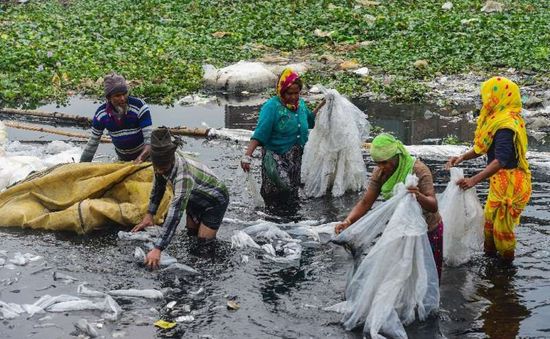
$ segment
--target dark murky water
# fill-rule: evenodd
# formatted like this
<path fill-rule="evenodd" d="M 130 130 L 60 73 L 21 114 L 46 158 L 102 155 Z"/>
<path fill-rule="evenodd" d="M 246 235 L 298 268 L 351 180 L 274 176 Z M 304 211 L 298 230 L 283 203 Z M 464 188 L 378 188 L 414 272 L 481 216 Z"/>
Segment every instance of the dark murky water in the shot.
<path fill-rule="evenodd" d="M 108 338 L 124 334 L 127 338 L 176 337 L 194 338 L 209 336 L 217 338 L 361 338 L 361 332 L 346 332 L 339 324 L 340 315 L 320 310 L 342 300 L 347 271 L 351 262 L 348 254 L 338 246 L 314 244 L 305 247 L 299 267 L 285 267 L 267 260 L 260 254 L 251 250 L 232 250 L 229 240 L 233 230 L 240 229 L 242 225 L 227 223 L 220 228 L 218 245 L 213 252 L 203 251 L 182 232 L 175 238 L 168 251 L 182 262 L 198 269 L 202 274 L 199 278 L 174 280 L 174 276 L 157 272 L 150 272 L 133 263 L 132 255 L 135 244 L 119 241 L 114 230 L 79 236 L 71 234 L 0 228 L 1 249 L 7 250 L 11 256 L 17 251 L 42 255 L 44 259 L 15 270 L 0 268 L 0 301 L 31 304 L 40 295 L 76 294 L 76 286 L 83 281 L 89 282 L 91 288 L 102 290 L 121 288 L 173 288 L 166 300 L 155 302 L 132 299 L 117 299 L 125 311 L 117 323 L 106 322 L 99 332 Z M 525 211 L 521 226 L 517 230 L 518 244 L 515 268 L 503 268 L 495 262 L 480 255 L 470 264 L 457 268 L 445 267 L 441 287 L 441 309 L 439 315 L 423 323 L 415 323 L 407 328 L 410 338 L 481 338 L 550 337 L 550 222 L 548 173 L 534 170 L 533 199 Z M 232 199 L 226 217 L 248 221 L 266 217 L 261 212 L 251 209 L 242 186 L 243 177 L 237 163 L 245 146 L 228 142 L 187 138 L 186 150 L 199 153 L 198 157 L 222 177 L 230 188 Z M 408 143 L 454 134 L 465 140 L 470 139 L 474 127 L 440 117 L 424 118 L 425 108 L 400 106 L 394 111 L 370 105 L 370 121 L 391 131 Z M 254 125 L 255 106 L 222 106 L 212 103 L 200 108 L 152 108 L 155 125 L 178 125 L 199 126 L 202 121 L 213 127 L 247 128 Z M 0 338 L 67 338 L 74 329 L 72 324 L 82 317 L 96 323 L 101 314 L 87 311 L 73 314 L 40 314 L 28 320 L 22 317 L 0 323 Z M 349 194 L 342 197 L 302 200 L 298 214 L 291 219 L 334 221 L 342 219 L 361 194 Z M 183 314 L 183 305 L 190 305 L 195 321 L 182 323 L 172 330 L 157 330 L 151 324 L 158 319 L 170 320 Z M 64 138 L 8 129 L 10 140 L 51 140 Z M 442 191 L 448 179 L 441 162 L 426 161 L 433 171 L 438 191 Z M 91 116 L 96 104 L 73 101 L 73 106 L 59 110 Z M 63 272 L 81 280 L 70 284 L 53 280 L 52 271 Z M 57 327 L 35 328 L 38 318 L 48 315 L 53 317 L 40 323 L 54 323 Z M 242 306 L 237 312 L 226 309 L 227 299 L 234 299 Z M 173 311 L 166 310 L 163 306 L 172 299 L 178 302 Z M 478 170 L 482 164 L 473 162 L 467 171 L 471 173 Z M 112 154 L 111 146 L 102 144 L 99 152 Z M 486 184 L 479 186 L 480 198 L 485 198 L 487 188 Z M 45 263 L 53 269 L 34 274 Z M 242 255 L 249 255 L 249 263 L 242 263 Z M 367 162 L 370 172 L 373 163 Z M 203 292 L 195 294 L 202 286 Z"/>

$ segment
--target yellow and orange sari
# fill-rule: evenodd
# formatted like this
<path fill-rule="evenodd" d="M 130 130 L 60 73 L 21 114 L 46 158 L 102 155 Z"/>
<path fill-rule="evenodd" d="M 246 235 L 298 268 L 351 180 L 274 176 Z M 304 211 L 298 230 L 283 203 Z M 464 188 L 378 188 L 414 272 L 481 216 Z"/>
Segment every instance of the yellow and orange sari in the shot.
<path fill-rule="evenodd" d="M 498 251 L 502 257 L 513 260 L 516 243 L 514 229 L 519 223 L 520 215 L 531 197 L 531 174 L 526 157 L 527 147 L 527 135 L 524 121 L 520 114 L 522 107 L 519 87 L 509 79 L 502 77 L 493 77 L 482 84 L 481 91 L 483 105 L 477 123 L 474 142 L 474 151 L 478 154 L 485 154 L 489 150 L 496 132 L 501 129 L 509 129 L 514 131 L 514 144 L 518 161 L 518 167 L 513 169 L 501 169 L 490 178 L 489 193 L 484 211 L 485 215 L 485 251 Z"/>

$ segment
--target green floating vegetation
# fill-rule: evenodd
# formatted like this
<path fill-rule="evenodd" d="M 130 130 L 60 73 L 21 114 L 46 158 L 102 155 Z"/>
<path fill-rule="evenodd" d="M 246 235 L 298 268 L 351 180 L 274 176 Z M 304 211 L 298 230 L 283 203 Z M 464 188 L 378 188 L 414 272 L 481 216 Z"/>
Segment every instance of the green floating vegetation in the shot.
<path fill-rule="evenodd" d="M 102 75 L 114 70 L 126 76 L 131 82 L 134 94 L 153 102 L 170 104 L 179 97 L 202 89 L 202 65 L 207 62 L 219 67 L 244 59 L 255 59 L 267 54 L 275 55 L 300 56 L 308 61 L 319 61 L 328 54 L 342 60 L 353 60 L 377 74 L 390 75 L 399 80 L 386 84 L 339 70 L 332 64 L 321 72 L 316 70 L 305 76 L 310 80 L 333 84 L 344 93 L 353 95 L 370 91 L 384 93 L 395 100 L 422 100 L 427 89 L 417 83 L 440 73 L 449 74 L 470 71 L 490 71 L 510 67 L 547 75 L 550 68 L 550 2 L 535 0 L 499 0 L 505 5 L 502 13 L 482 13 L 481 9 L 485 1 L 469 0 L 454 0 L 452 10 L 442 10 L 440 0 L 346 1 L 268 1 L 228 0 L 224 1 L 110 0 L 43 0 L 24 3 L 4 2 L 0 3 L 0 105 L 32 105 L 46 101 L 63 102 L 72 92 L 100 96 Z M 414 66 L 417 60 L 427 61 Z"/>

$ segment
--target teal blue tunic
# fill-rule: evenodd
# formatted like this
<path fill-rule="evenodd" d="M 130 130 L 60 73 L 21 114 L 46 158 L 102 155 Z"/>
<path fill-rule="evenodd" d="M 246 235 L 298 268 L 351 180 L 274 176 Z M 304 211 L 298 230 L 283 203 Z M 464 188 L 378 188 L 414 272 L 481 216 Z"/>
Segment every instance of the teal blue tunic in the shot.
<path fill-rule="evenodd" d="M 304 146 L 308 138 L 309 129 L 314 127 L 315 117 L 301 98 L 299 104 L 297 111 L 292 111 L 282 104 L 278 96 L 269 99 L 261 108 L 257 125 L 252 137 L 250 138 L 257 140 L 265 148 L 279 154 L 283 154 L 289 151 L 294 145 L 298 144 Z"/>

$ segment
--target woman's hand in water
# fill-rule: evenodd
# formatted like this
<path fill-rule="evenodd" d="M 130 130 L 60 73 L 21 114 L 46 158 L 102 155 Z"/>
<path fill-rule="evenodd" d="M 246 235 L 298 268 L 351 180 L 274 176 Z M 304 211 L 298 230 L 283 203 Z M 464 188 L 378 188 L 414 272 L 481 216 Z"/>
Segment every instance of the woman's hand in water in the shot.
<path fill-rule="evenodd" d="M 151 269 L 157 269 L 159 266 L 160 261 L 161 251 L 160 249 L 154 248 L 148 253 L 145 259 L 145 265 L 149 267 Z"/>

